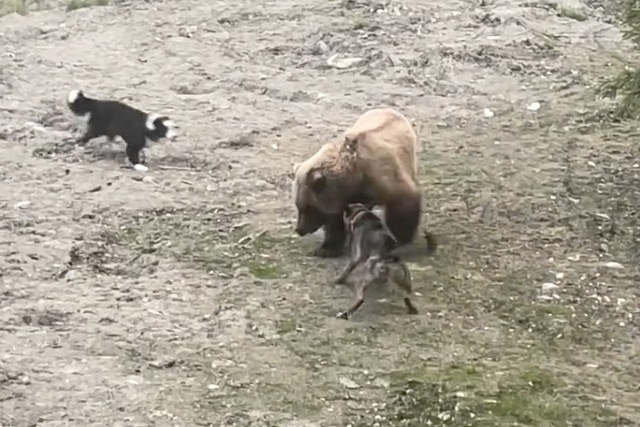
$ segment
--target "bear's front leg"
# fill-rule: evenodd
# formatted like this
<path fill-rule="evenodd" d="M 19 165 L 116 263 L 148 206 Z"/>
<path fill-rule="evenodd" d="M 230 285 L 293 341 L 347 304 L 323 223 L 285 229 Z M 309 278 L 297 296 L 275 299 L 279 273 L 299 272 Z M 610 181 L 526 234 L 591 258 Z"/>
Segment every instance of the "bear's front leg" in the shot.
<path fill-rule="evenodd" d="M 390 232 L 394 235 L 396 242 L 389 239 L 389 246 L 387 249 L 392 250 L 399 247 L 412 243 L 412 242 L 420 223 L 421 211 L 421 198 L 420 194 L 415 194 L 410 197 L 406 196 L 402 199 L 396 201 L 385 206 L 385 221 Z"/>
<path fill-rule="evenodd" d="M 335 258 L 343 256 L 346 239 L 346 231 L 342 214 L 341 212 L 340 214 L 328 216 L 324 226 L 323 225 L 325 234 L 323 243 L 313 252 L 313 256 L 324 258 Z"/>

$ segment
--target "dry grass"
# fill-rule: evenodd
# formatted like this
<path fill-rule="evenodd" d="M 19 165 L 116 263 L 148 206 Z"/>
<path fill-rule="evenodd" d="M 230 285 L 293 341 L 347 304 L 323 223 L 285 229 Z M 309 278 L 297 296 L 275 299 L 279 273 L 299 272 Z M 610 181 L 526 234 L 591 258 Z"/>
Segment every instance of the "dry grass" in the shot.
<path fill-rule="evenodd" d="M 327 296 L 338 290 L 328 285 L 336 266 L 332 263 L 306 258 L 304 246 L 285 229 L 248 230 L 239 213 L 228 212 L 228 221 L 213 220 L 220 212 L 190 209 L 147 211 L 135 217 L 112 218 L 103 223 L 98 246 L 108 246 L 119 264 L 140 252 L 178 261 L 223 278 L 248 276 L 277 295 L 287 295 L 286 287 L 293 281 L 316 302 L 312 309 L 282 307 L 270 317 L 281 345 L 299 360 L 310 364 L 347 363 L 357 372 L 352 378 L 368 395 L 349 395 L 357 409 L 344 414 L 346 422 L 354 426 L 463 426 L 472 427 L 517 426 L 589 427 L 632 426 L 634 421 L 615 410 L 617 391 L 633 386 L 622 378 L 610 377 L 600 367 L 617 352 L 615 343 L 627 340 L 630 325 L 620 326 L 626 309 L 611 313 L 592 299 L 593 285 L 580 277 L 587 269 L 560 261 L 565 249 L 592 260 L 594 254 L 581 243 L 551 249 L 544 240 L 561 234 L 570 241 L 583 242 L 593 230 L 578 217 L 567 213 L 567 223 L 538 235 L 528 230 L 547 226 L 545 218 L 534 219 L 524 209 L 512 214 L 529 217 L 527 227 L 521 224 L 477 222 L 459 214 L 436 227 L 456 237 L 447 241 L 438 257 L 414 264 L 414 281 L 428 297 L 421 300 L 427 310 L 441 320 L 402 317 L 392 302 L 377 304 L 370 298 L 363 312 L 375 310 L 366 327 L 357 321 L 342 332 L 332 330 L 329 338 L 325 329 L 312 326 L 325 322 L 321 319 L 349 302 L 346 290 L 339 298 Z M 282 399 L 296 406 L 298 416 L 318 416 L 321 411 L 302 397 L 289 396 L 286 386 L 263 385 L 275 411 Z M 535 284 L 553 268 L 563 271 L 574 280 L 545 298 Z M 536 199 L 540 210 L 546 211 L 556 204 L 550 199 L 532 192 L 500 196 L 505 199 L 499 209 L 517 205 L 517 200 Z M 626 297 L 634 292 L 632 276 L 604 271 L 599 272 L 601 282 L 616 277 L 618 295 Z M 333 382 L 318 378 L 314 382 L 314 396 L 329 401 L 343 397 Z M 566 177 L 565 188 L 592 188 L 592 184 L 576 182 L 582 168 L 577 164 L 570 166 L 576 175 Z M 618 217 L 618 226 L 628 230 L 639 230 L 634 218 L 624 218 L 625 208 L 608 214 Z M 500 260 L 473 250 L 481 245 L 502 249 Z M 460 183 L 477 174 L 471 166 L 464 173 L 447 169 L 447 177 L 454 173 Z M 401 345 L 390 346 L 385 340 L 392 330 L 401 335 Z M 633 182 L 619 181 L 620 193 L 632 197 Z M 548 252 L 558 259 L 555 266 L 547 266 L 540 252 Z M 392 369 L 384 368 L 388 359 L 396 360 Z M 594 182 L 607 178 L 592 171 Z M 481 272 L 466 266 L 483 263 Z M 605 137 L 607 131 L 597 131 L 596 141 Z M 311 278 L 313 283 L 300 282 L 300 277 Z M 476 209 L 476 200 L 469 201 L 471 211 Z M 509 236 L 509 246 L 503 247 L 504 236 Z M 597 201 L 600 196 L 590 193 L 588 197 Z"/>
<path fill-rule="evenodd" d="M 41 0 L 0 0 L 0 16 L 12 13 L 17 13 L 21 15 L 25 15 L 30 12 L 58 7 L 57 5 L 47 1 Z M 66 0 L 62 3 L 68 12 L 70 11 L 82 8 L 96 6 L 104 6 L 109 5 L 109 0 Z"/>
<path fill-rule="evenodd" d="M 586 91 L 606 69 L 603 51 L 618 49 L 613 27 L 598 34 L 599 48 L 590 37 L 593 23 L 574 15 L 568 39 L 566 20 L 536 5 L 513 8 L 512 13 L 532 25 L 515 32 L 504 18 L 504 3 L 484 5 L 487 16 L 456 2 L 418 0 L 380 14 L 367 1 L 353 0 L 341 16 L 332 2 L 266 2 L 258 9 L 248 2 L 212 2 L 191 0 L 109 8 L 109 19 L 69 20 L 62 2 L 47 17 L 66 26 L 40 23 L 36 15 L 1 30 L 16 55 L 0 55 L 2 110 L 0 245 L 0 353 L 8 355 L 0 360 L 0 425 L 68 424 L 95 427 L 126 422 L 132 425 L 425 427 L 623 427 L 640 425 L 637 399 L 640 254 L 640 168 L 637 164 L 637 128 L 612 123 Z M 293 235 L 294 208 L 286 175 L 293 162 L 311 153 L 321 140 L 352 122 L 366 106 L 392 104 L 408 114 L 422 131 L 421 178 L 425 192 L 424 226 L 436 233 L 440 244 L 436 256 L 410 260 L 419 316 L 407 316 L 399 298 L 370 299 L 348 323 L 334 318 L 352 299 L 350 290 L 330 283 L 346 260 L 322 260 L 305 255 L 316 243 Z M 120 169 L 116 161 L 64 142 L 74 136 L 63 104 L 64 90 L 82 82 L 103 96 L 129 97 L 157 111 L 169 109 L 186 131 L 180 143 L 152 147 L 148 175 Z M 324 55 L 332 50 L 368 60 L 367 66 L 349 69 L 328 69 Z M 535 113 L 526 107 L 535 100 L 542 105 Z M 30 122 L 46 128 L 35 132 Z M 175 31 L 188 22 L 189 31 Z"/>
<path fill-rule="evenodd" d="M 39 2 L 34 1 L 20 0 L 0 0 L 0 16 L 12 13 L 16 13 L 24 15 L 30 10 L 34 8 L 39 9 Z"/>
<path fill-rule="evenodd" d="M 90 7 L 95 6 L 105 6 L 109 4 L 109 0 L 69 0 L 67 4 L 67 10 L 70 11 L 82 8 Z"/>

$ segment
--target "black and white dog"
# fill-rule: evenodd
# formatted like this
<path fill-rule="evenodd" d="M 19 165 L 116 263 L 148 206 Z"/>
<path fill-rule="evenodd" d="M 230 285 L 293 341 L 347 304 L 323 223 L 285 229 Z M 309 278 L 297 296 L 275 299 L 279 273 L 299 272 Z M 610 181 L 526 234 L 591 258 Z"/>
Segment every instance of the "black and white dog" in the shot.
<path fill-rule="evenodd" d="M 68 94 L 67 101 L 68 107 L 77 116 L 88 116 L 87 128 L 83 136 L 78 139 L 77 143 L 84 145 L 92 139 L 105 135 L 112 143 L 116 136 L 120 136 L 126 143 L 126 155 L 136 171 L 148 171 L 147 167 L 140 162 L 140 153 L 146 145 L 148 139 L 155 142 L 163 138 L 173 140 L 177 137 L 176 126 L 167 116 L 160 116 L 153 114 L 149 114 L 118 101 L 93 99 L 85 96 L 81 90 L 73 90 Z"/>

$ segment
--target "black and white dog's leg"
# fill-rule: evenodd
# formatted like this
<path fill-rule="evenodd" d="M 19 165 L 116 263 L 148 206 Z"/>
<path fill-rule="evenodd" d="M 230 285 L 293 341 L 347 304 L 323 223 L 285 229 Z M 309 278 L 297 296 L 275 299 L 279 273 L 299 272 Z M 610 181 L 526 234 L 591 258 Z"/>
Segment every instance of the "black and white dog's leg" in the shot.
<path fill-rule="evenodd" d="M 86 145 L 90 140 L 98 137 L 101 136 L 100 134 L 91 123 L 88 123 L 85 131 L 83 135 L 78 139 L 77 139 L 76 143 L 80 145 Z"/>
<path fill-rule="evenodd" d="M 145 148 L 141 149 L 139 154 L 140 160 L 140 164 L 142 165 L 146 165 L 146 160 L 148 149 L 146 146 Z"/>
<path fill-rule="evenodd" d="M 140 158 L 140 151 L 144 148 L 145 142 L 145 138 L 143 135 L 134 137 L 129 136 L 124 140 L 127 144 L 126 149 L 126 154 L 129 160 L 133 166 L 133 169 L 143 172 L 149 169 L 141 163 Z"/>

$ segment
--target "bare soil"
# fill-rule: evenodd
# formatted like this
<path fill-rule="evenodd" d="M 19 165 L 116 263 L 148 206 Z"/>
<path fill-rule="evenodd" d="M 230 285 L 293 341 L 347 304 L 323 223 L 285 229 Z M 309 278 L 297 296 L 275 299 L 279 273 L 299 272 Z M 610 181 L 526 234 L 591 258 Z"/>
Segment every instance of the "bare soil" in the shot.
<path fill-rule="evenodd" d="M 640 426 L 639 389 L 639 168 L 636 125 L 609 120 L 610 104 L 591 93 L 599 78 L 616 70 L 613 53 L 626 54 L 608 4 L 565 2 L 423 0 L 368 2 L 360 0 L 234 1 L 177 0 L 133 2 L 66 12 L 64 6 L 0 19 L 0 427 L 116 426 L 493 426 Z M 293 235 L 295 212 L 287 175 L 293 163 L 313 153 L 322 142 L 337 136 L 367 108 L 392 105 L 412 119 L 421 138 L 421 174 L 425 195 L 424 224 L 441 240 L 437 256 L 411 261 L 419 316 L 406 316 L 400 298 L 371 299 L 350 322 L 333 318 L 352 301 L 349 289 L 330 284 L 345 260 L 320 260 L 306 255 L 319 241 Z M 179 141 L 150 147 L 146 175 L 124 168 L 123 146 L 99 140 L 83 150 L 70 142 L 79 132 L 63 102 L 73 87 L 95 97 L 121 99 L 148 111 L 168 114 L 182 127 Z M 332 53 L 363 60 L 344 69 L 326 65 Z"/>

